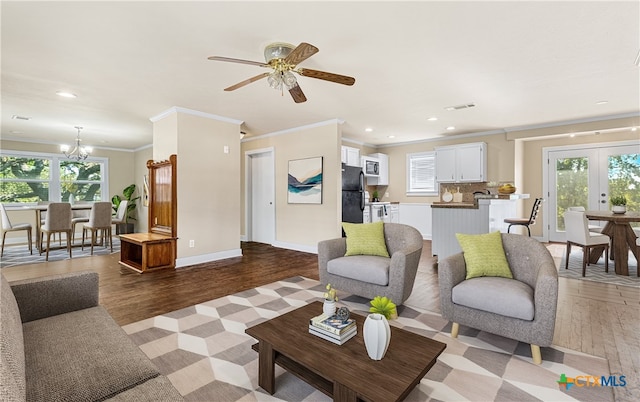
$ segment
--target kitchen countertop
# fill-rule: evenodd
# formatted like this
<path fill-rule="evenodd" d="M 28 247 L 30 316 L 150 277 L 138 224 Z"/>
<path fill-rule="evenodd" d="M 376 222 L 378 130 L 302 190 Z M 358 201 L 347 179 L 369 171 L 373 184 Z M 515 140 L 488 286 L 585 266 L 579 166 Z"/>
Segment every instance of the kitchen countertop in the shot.
<path fill-rule="evenodd" d="M 475 198 L 474 202 L 451 202 L 437 201 L 432 203 L 432 208 L 459 208 L 474 209 L 478 209 L 478 202 L 484 200 L 490 201 L 493 200 L 513 200 L 524 199 L 529 198 L 529 194 L 517 194 L 512 194 L 483 195 L 481 195 Z"/>

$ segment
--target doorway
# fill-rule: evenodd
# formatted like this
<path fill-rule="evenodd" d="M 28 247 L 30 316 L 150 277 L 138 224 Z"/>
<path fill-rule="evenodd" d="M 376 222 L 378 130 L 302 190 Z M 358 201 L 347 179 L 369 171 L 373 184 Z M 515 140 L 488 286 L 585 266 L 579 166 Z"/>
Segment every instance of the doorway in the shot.
<path fill-rule="evenodd" d="M 246 183 L 245 190 L 246 197 L 245 208 L 245 216 L 247 241 L 251 241 L 269 244 L 272 244 L 275 240 L 275 180 L 274 153 L 272 148 L 250 151 L 245 153 L 245 179 Z"/>
<path fill-rule="evenodd" d="M 565 236 L 563 214 L 571 206 L 581 206 L 588 210 L 610 210 L 610 196 L 626 195 L 628 210 L 640 210 L 640 143 L 625 143 L 623 144 L 594 144 L 577 147 L 567 147 L 544 150 L 547 166 L 548 200 L 545 214 L 548 218 L 548 241 L 565 242 Z"/>

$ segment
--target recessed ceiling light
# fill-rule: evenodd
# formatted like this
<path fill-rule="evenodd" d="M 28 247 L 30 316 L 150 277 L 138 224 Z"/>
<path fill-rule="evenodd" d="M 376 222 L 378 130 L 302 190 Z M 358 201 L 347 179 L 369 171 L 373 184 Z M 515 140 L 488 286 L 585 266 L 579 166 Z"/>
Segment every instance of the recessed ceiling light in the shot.
<path fill-rule="evenodd" d="M 62 91 L 57 91 L 56 94 L 62 97 L 71 98 L 75 98 L 78 96 L 75 94 L 70 92 Z"/>
<path fill-rule="evenodd" d="M 396 137 L 393 135 L 390 135 L 387 137 L 391 139 L 394 138 Z"/>
<path fill-rule="evenodd" d="M 436 121 L 439 119 L 436 117 L 431 117 L 426 120 L 430 121 Z"/>
<path fill-rule="evenodd" d="M 606 104 L 609 102 L 605 100 L 603 100 L 596 102 L 597 105 L 601 105 Z"/>
<path fill-rule="evenodd" d="M 631 130 L 633 132 L 637 131 L 637 127 L 632 127 Z"/>
<path fill-rule="evenodd" d="M 11 119 L 21 120 L 25 120 L 26 121 L 31 120 L 31 117 L 22 116 L 18 115 L 12 115 Z"/>
<path fill-rule="evenodd" d="M 366 127 L 365 132 L 371 132 L 374 130 L 371 128 L 367 128 Z"/>
<path fill-rule="evenodd" d="M 450 127 L 446 127 L 446 130 L 455 130 L 455 127 L 453 126 L 448 126 Z"/>
<path fill-rule="evenodd" d="M 573 133 L 568 136 L 572 138 L 575 137 L 575 133 L 574 135 Z"/>

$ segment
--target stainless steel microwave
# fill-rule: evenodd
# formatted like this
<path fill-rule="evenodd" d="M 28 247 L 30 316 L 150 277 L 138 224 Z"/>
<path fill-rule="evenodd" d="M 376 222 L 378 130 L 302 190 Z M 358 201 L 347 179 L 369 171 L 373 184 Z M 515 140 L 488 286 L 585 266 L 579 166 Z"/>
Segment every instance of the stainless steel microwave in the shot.
<path fill-rule="evenodd" d="M 362 159 L 362 167 L 364 175 L 368 177 L 379 177 L 380 172 L 379 159 L 372 157 L 364 156 L 360 159 Z"/>

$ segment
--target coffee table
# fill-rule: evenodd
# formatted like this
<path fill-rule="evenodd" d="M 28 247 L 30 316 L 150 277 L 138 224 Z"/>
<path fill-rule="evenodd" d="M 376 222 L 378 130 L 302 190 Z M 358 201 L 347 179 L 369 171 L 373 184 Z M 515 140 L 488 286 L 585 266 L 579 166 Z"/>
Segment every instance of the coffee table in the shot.
<path fill-rule="evenodd" d="M 382 360 L 376 361 L 368 357 L 364 343 L 362 332 L 365 317 L 358 314 L 350 314 L 356 320 L 358 334 L 343 345 L 337 345 L 308 333 L 309 319 L 322 313 L 322 303 L 314 302 L 305 306 L 249 328 L 244 331 L 259 342 L 252 347 L 259 352 L 259 385 L 270 394 L 275 393 L 275 363 L 279 365 L 337 401 L 398 401 L 404 399 L 426 374 L 446 347 L 444 343 L 398 328 L 391 326 L 391 340 L 387 352 Z"/>

